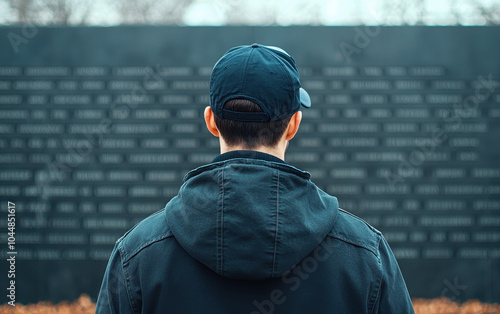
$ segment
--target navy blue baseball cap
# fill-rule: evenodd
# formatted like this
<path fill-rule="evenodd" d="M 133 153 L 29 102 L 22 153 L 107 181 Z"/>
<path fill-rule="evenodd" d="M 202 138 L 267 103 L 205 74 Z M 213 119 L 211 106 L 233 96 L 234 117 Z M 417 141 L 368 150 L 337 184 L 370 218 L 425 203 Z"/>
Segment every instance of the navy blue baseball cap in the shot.
<path fill-rule="evenodd" d="M 300 109 L 301 105 L 307 108 L 311 106 L 311 101 L 307 92 L 301 87 L 298 71 L 293 58 L 281 48 L 256 44 L 235 47 L 226 52 L 218 61 L 213 68 L 210 81 L 210 106 L 215 115 L 221 118 L 245 122 L 254 122 L 277 121 L 291 116 Z M 247 99 L 260 106 L 263 112 L 240 112 L 224 109 L 224 105 L 231 99 Z"/>

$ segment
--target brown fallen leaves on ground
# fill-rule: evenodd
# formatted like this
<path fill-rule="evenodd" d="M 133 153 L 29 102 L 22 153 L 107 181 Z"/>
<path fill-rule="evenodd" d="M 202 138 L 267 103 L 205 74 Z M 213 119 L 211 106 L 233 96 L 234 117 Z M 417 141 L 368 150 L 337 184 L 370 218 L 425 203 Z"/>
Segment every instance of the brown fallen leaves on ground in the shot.
<path fill-rule="evenodd" d="M 498 304 L 482 303 L 477 300 L 469 300 L 463 303 L 454 302 L 447 298 L 438 298 L 434 299 L 416 299 L 412 300 L 416 314 L 461 314 L 500 314 L 500 305 Z"/>
<path fill-rule="evenodd" d="M 461 304 L 446 298 L 439 298 L 435 299 L 414 299 L 413 302 L 416 314 L 500 314 L 500 305 L 496 304 L 482 303 L 476 300 L 470 300 Z M 6 304 L 0 306 L 0 314 L 60 314 L 90 314 L 95 312 L 95 302 L 94 304 L 88 295 L 81 295 L 80 298 L 70 303 L 65 301 L 55 305 L 49 302 L 40 302 L 36 304 L 25 305 L 19 304 L 14 307 Z"/>
<path fill-rule="evenodd" d="M 95 312 L 95 305 L 92 301 L 88 295 L 82 294 L 78 299 L 70 303 L 66 301 L 61 302 L 55 305 L 49 302 L 40 302 L 36 304 L 23 305 L 16 303 L 16 307 L 6 304 L 0 306 L 0 314 L 70 314 L 90 314 Z"/>

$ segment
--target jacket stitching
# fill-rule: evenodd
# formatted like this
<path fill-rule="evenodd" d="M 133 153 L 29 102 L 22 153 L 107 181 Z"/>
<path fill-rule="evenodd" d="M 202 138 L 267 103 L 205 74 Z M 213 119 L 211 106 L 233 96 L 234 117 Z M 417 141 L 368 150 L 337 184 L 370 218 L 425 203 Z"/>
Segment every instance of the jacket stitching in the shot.
<path fill-rule="evenodd" d="M 225 196 L 224 183 L 224 173 L 225 167 L 222 167 L 220 173 L 219 180 L 221 196 L 220 204 L 217 209 L 217 213 L 216 242 L 216 247 L 217 253 L 216 251 L 217 261 L 217 272 L 221 274 L 223 273 L 223 223 L 224 201 Z"/>
<path fill-rule="evenodd" d="M 130 286 L 131 286 L 130 282 L 130 278 L 128 272 L 126 271 L 126 267 L 127 263 L 123 261 L 122 262 L 122 271 L 124 275 L 125 279 L 125 286 L 127 293 L 127 298 L 133 312 L 138 312 L 138 310 L 133 299 L 131 290 Z M 123 246 L 119 248 L 120 255 L 125 255 L 123 251 Z"/>
<path fill-rule="evenodd" d="M 372 226 L 364 220 L 361 218 L 339 207 L 339 211 L 343 212 L 344 213 L 361 221 L 371 229 L 371 230 L 380 235 L 381 233 L 381 232 Z"/>
<path fill-rule="evenodd" d="M 275 238 L 274 245 L 273 258 L 272 277 L 274 277 L 276 265 L 276 255 L 278 238 L 279 226 L 279 183 L 280 185 L 279 178 L 279 169 L 277 169 L 277 178 L 276 199 L 276 221 Z"/>
<path fill-rule="evenodd" d="M 138 226 L 142 221 L 140 221 L 138 222 L 116 241 L 116 243 L 122 242 L 122 240 Z M 166 205 L 165 207 L 149 215 L 146 219 L 150 217 L 154 216 L 158 214 L 166 209 Z"/>
<path fill-rule="evenodd" d="M 372 309 L 370 313 L 374 313 L 375 308 L 375 302 L 380 299 L 381 287 L 383 275 L 382 274 L 383 270 L 381 262 L 380 256 L 377 252 L 377 261 L 379 268 L 379 275 L 380 277 L 378 281 L 378 285 L 376 288 L 376 292 L 372 298 L 371 298 L 370 302 L 372 306 Z M 380 246 L 380 240 L 379 242 L 379 248 Z"/>
<path fill-rule="evenodd" d="M 369 251 L 378 257 L 378 254 L 371 248 L 365 245 L 363 245 L 359 243 L 356 241 L 351 240 L 347 237 L 344 235 L 340 233 L 336 233 L 336 234 L 331 233 L 327 235 L 333 238 L 335 238 L 352 245 L 365 249 Z"/>
<path fill-rule="evenodd" d="M 128 254 L 127 255 L 124 251 L 122 255 L 126 258 L 123 260 L 124 264 L 128 263 L 128 261 L 147 247 L 153 244 L 162 240 L 173 236 L 173 235 L 172 231 L 168 230 L 166 233 L 154 238 L 140 246 L 140 247 Z"/>
<path fill-rule="evenodd" d="M 215 230 L 216 244 L 216 270 L 219 274 L 220 272 L 220 246 L 219 237 L 220 229 L 219 231 L 220 211 L 220 204 L 222 201 L 223 197 L 222 188 L 222 184 L 221 180 L 222 170 L 218 175 L 218 181 L 221 198 L 218 205 L 217 204 L 216 217 L 216 226 Z"/>
<path fill-rule="evenodd" d="M 221 217 L 221 273 L 225 272 L 224 271 L 224 208 L 225 188 L 225 181 L 224 183 L 225 178 L 224 174 L 224 170 L 223 168 L 222 175 L 222 190 L 223 196 L 222 200 Z"/>

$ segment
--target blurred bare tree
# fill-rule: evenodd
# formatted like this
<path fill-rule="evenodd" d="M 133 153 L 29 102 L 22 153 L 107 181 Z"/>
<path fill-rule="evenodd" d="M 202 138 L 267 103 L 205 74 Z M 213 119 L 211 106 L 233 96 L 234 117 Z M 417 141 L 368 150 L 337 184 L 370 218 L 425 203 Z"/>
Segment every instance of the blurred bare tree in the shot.
<path fill-rule="evenodd" d="M 186 10 L 195 0 L 166 0 L 162 1 L 154 0 L 113 0 L 113 6 L 117 11 L 121 19 L 121 24 L 183 24 L 183 17 Z"/>
<path fill-rule="evenodd" d="M 45 11 L 47 12 L 49 20 L 50 20 L 55 24 L 61 25 L 76 24 L 85 24 L 89 14 L 92 8 L 92 2 L 88 1 L 74 0 L 45 0 L 41 2 L 43 2 Z"/>
<path fill-rule="evenodd" d="M 229 0 L 225 2 L 227 6 L 225 11 L 226 13 L 226 25 L 248 25 L 254 23 L 258 25 L 277 25 L 277 15 L 275 10 L 276 8 L 274 1 L 268 1 L 264 6 L 260 7 L 259 13 L 258 15 L 249 13 L 248 8 L 244 5 L 243 1 L 235 0 Z"/>
<path fill-rule="evenodd" d="M 452 0 L 444 1 L 440 4 L 446 9 L 440 12 L 435 11 L 433 6 L 428 3 L 424 0 L 409 0 L 405 1 L 395 0 L 384 0 L 383 10 L 388 18 L 384 19 L 386 24 L 401 25 L 409 25 L 413 24 L 418 25 L 434 24 L 451 25 L 473 24 L 500 25 L 500 3 L 476 0 Z"/>
<path fill-rule="evenodd" d="M 456 25 L 470 24 L 469 18 L 475 21 L 479 21 L 480 24 L 493 25 L 500 25 L 500 4 L 498 1 L 494 2 L 483 1 L 477 0 L 471 0 L 467 1 L 463 0 L 451 0 L 451 11 L 456 21 Z"/>
<path fill-rule="evenodd" d="M 113 4 L 121 18 L 122 24 L 144 24 L 150 22 L 151 15 L 157 5 L 157 1 L 153 0 L 114 0 Z"/>
<path fill-rule="evenodd" d="M 92 1 L 72 0 L 8 0 L 8 4 L 12 10 L 16 13 L 17 18 L 15 23 L 20 24 L 25 24 L 30 23 L 48 25 L 54 24 L 57 25 L 80 24 L 86 24 L 86 20 L 92 9 Z"/>
<path fill-rule="evenodd" d="M 321 25 L 338 25 L 334 19 L 323 19 L 325 8 L 329 5 L 337 5 L 342 2 L 345 8 L 350 8 L 341 0 L 312 0 L 294 1 L 284 0 L 276 1 L 254 0 L 91 0 L 0 0 L 3 7 L 10 8 L 10 13 L 4 13 L 1 23 L 20 24 L 32 23 L 42 25 L 59 25 L 132 24 L 183 25 L 189 9 L 194 9 L 196 5 L 215 6 L 222 15 L 221 23 L 229 25 L 285 25 L 298 24 Z M 349 25 L 367 23 L 376 23 L 382 25 L 490 25 L 500 25 L 500 1 L 478 0 L 441 0 L 438 7 L 433 1 L 423 0 L 361 0 L 352 3 L 351 10 L 346 10 L 340 24 Z M 369 4 L 377 6 L 380 11 L 376 20 L 363 20 L 363 10 L 368 10 Z"/>
<path fill-rule="evenodd" d="M 256 6 L 254 0 L 227 0 L 225 1 L 219 1 L 219 6 L 224 7 L 226 21 L 225 25 L 291 25 L 295 24 L 302 25 L 322 25 L 321 15 L 325 8 L 325 0 L 289 1 L 285 7 L 282 2 L 274 1 L 260 1 Z"/>
<path fill-rule="evenodd" d="M 16 23 L 23 24 L 31 23 L 36 17 L 35 12 L 36 14 L 36 9 L 35 0 L 7 0 L 7 2 L 10 7 L 16 14 Z"/>
<path fill-rule="evenodd" d="M 383 8 L 384 16 L 382 20 L 382 24 L 391 25 L 409 25 L 413 24 L 418 25 L 423 25 L 425 24 L 424 20 L 426 11 L 425 10 L 425 0 L 411 0 L 407 1 L 391 0 L 384 0 Z"/>
<path fill-rule="evenodd" d="M 425 7 L 425 0 L 417 0 L 416 6 L 417 12 L 417 19 L 416 24 L 419 25 L 424 25 Z"/>
<path fill-rule="evenodd" d="M 497 3 L 490 3 L 490 5 L 484 4 L 486 3 L 481 3 L 480 1 L 474 0 L 473 2 L 476 8 L 480 13 L 481 16 L 486 20 L 486 24 L 489 25 L 496 25 L 500 24 L 500 3 L 496 2 Z"/>

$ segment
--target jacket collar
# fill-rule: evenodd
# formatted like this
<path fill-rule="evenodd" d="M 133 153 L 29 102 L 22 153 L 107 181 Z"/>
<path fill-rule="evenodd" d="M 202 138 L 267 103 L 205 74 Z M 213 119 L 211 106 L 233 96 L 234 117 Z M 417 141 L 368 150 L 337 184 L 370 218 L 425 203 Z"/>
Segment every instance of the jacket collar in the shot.
<path fill-rule="evenodd" d="M 217 156 L 212 161 L 212 163 L 217 162 L 225 161 L 231 159 L 237 158 L 256 159 L 261 160 L 281 163 L 286 164 L 286 162 L 279 158 L 269 154 L 256 151 L 248 150 L 237 150 L 233 151 L 230 151 Z"/>

